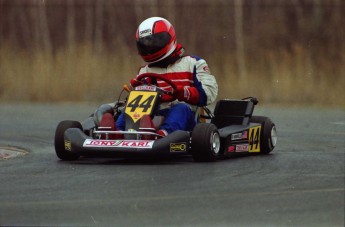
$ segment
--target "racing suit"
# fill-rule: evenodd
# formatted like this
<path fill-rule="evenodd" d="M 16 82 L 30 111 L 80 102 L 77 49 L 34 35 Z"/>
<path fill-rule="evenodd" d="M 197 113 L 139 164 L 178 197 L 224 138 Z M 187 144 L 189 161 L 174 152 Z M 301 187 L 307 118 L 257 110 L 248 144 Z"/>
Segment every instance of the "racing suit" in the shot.
<path fill-rule="evenodd" d="M 146 65 L 140 68 L 138 76 L 144 73 L 153 73 L 162 75 L 172 81 L 178 88 L 177 95 L 178 99 L 173 100 L 171 97 L 163 96 L 163 101 L 160 106 L 159 116 L 160 115 L 164 116 L 164 121 L 160 127 L 160 130 L 164 130 L 166 135 L 177 130 L 186 130 L 191 131 L 194 127 L 196 123 L 195 116 L 195 112 L 198 106 L 207 106 L 215 101 L 218 93 L 218 86 L 215 77 L 211 75 L 206 61 L 196 56 L 183 56 L 183 51 L 182 54 L 173 60 L 173 63 L 163 66 L 158 64 Z M 125 125 L 124 114 L 121 114 L 116 122 L 116 126 L 118 130 L 125 130 Z M 165 90 L 171 91 L 172 87 L 162 80 L 157 79 L 157 86 Z M 181 51 L 181 45 L 177 50 Z"/>

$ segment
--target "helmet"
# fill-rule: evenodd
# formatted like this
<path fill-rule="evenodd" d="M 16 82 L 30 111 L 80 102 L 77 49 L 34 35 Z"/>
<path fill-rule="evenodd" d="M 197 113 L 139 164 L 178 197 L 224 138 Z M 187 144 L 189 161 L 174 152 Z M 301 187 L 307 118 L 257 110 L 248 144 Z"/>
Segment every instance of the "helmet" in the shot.
<path fill-rule="evenodd" d="M 171 23 L 167 20 L 163 18 L 159 17 L 152 17 L 143 21 L 139 26 L 136 33 L 136 38 L 137 48 L 140 55 L 141 55 L 145 62 L 149 63 L 153 63 L 158 62 L 164 59 L 170 55 L 176 48 L 176 36 L 174 28 Z"/>

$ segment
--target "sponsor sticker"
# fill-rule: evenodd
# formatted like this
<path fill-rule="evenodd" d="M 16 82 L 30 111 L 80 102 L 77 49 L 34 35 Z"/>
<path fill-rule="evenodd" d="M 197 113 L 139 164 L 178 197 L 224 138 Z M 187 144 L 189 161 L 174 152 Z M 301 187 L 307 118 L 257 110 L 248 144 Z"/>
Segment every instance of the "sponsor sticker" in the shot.
<path fill-rule="evenodd" d="M 242 145 L 236 145 L 236 152 L 248 152 L 248 144 L 244 144 Z"/>
<path fill-rule="evenodd" d="M 133 118 L 137 120 L 138 119 L 142 116 L 140 114 L 135 112 L 133 115 Z"/>
<path fill-rule="evenodd" d="M 246 131 L 239 133 L 235 133 L 231 135 L 231 140 L 236 140 L 247 139 L 248 132 Z"/>
<path fill-rule="evenodd" d="M 67 140 L 64 141 L 65 150 L 71 151 L 71 141 Z"/>
<path fill-rule="evenodd" d="M 187 147 L 186 143 L 171 143 L 170 146 L 170 152 L 185 152 L 186 150 L 186 145 Z"/>
<path fill-rule="evenodd" d="M 144 30 L 139 32 L 139 37 L 141 38 L 152 34 L 152 30 L 150 29 L 146 29 Z"/>
<path fill-rule="evenodd" d="M 155 91 L 157 90 L 156 87 L 147 85 L 142 85 L 135 87 L 135 90 L 140 91 Z"/>
<path fill-rule="evenodd" d="M 235 146 L 233 145 L 231 146 L 229 146 L 228 149 L 228 153 L 231 153 L 235 151 Z"/>
<path fill-rule="evenodd" d="M 129 148 L 152 148 L 154 141 L 138 140 L 100 140 L 86 139 L 84 142 L 83 147 L 110 147 Z"/>
<path fill-rule="evenodd" d="M 236 133 L 231 135 L 231 140 L 237 140 L 242 139 L 242 133 Z"/>
<path fill-rule="evenodd" d="M 203 69 L 203 71 L 210 73 L 209 67 L 208 66 L 204 66 Z"/>

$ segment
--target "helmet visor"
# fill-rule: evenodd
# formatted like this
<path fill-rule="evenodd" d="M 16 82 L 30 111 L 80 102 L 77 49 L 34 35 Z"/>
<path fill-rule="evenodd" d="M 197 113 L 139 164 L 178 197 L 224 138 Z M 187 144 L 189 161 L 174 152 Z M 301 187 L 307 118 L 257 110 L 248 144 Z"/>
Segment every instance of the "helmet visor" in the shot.
<path fill-rule="evenodd" d="M 140 55 L 144 56 L 153 54 L 161 50 L 170 42 L 171 38 L 171 36 L 166 32 L 163 32 L 159 33 L 140 38 L 139 39 L 137 42 L 137 47 Z"/>

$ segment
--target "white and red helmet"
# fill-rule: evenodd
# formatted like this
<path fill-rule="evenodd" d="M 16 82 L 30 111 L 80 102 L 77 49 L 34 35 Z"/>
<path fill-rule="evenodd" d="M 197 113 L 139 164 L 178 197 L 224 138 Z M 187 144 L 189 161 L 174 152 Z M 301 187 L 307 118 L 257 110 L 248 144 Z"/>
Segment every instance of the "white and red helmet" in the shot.
<path fill-rule="evenodd" d="M 158 62 L 164 59 L 170 55 L 176 48 L 176 36 L 174 28 L 171 23 L 167 20 L 163 18 L 159 17 L 152 17 L 143 21 L 139 26 L 136 33 L 136 38 L 137 48 L 140 55 L 141 55 L 145 62 L 149 63 L 153 63 Z"/>

